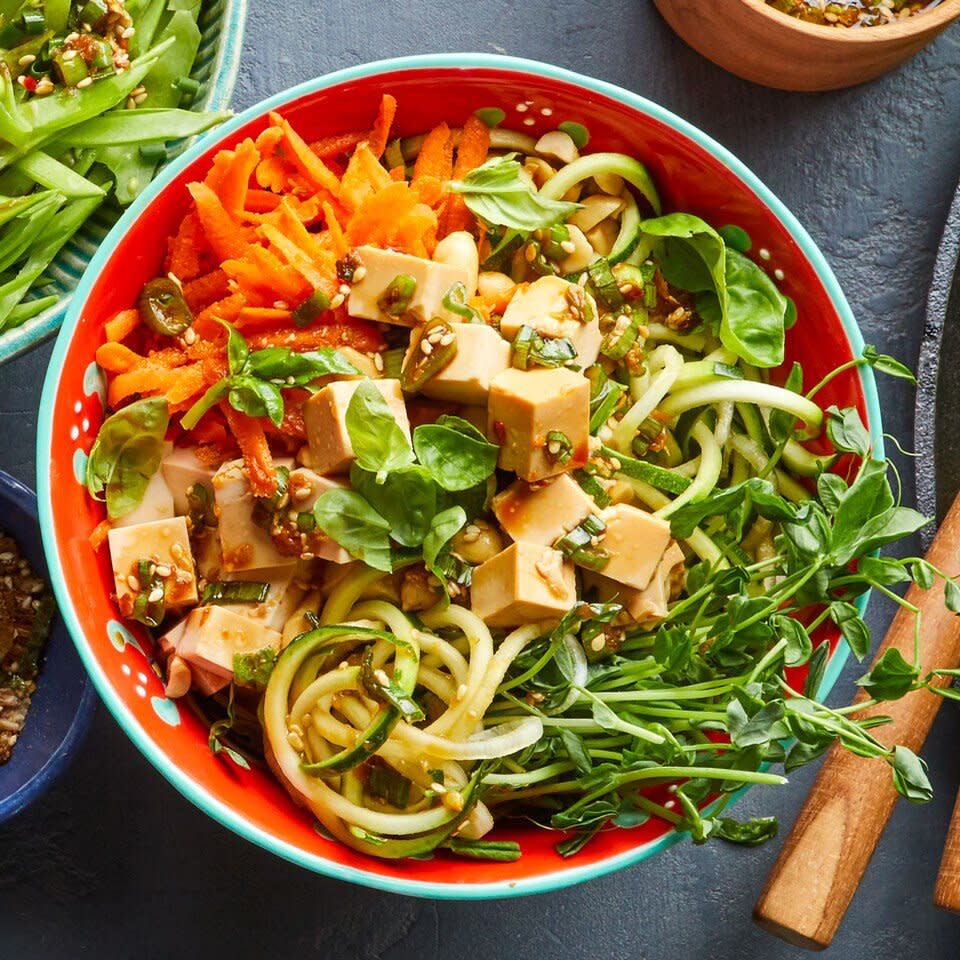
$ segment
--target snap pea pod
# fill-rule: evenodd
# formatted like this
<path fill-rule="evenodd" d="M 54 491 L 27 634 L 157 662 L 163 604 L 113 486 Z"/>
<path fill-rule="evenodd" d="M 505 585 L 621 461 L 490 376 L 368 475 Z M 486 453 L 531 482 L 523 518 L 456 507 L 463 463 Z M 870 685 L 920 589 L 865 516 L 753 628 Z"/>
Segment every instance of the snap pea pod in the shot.
<path fill-rule="evenodd" d="M 72 169 L 41 150 L 33 150 L 15 163 L 14 168 L 27 175 L 39 185 L 59 191 L 67 197 L 74 198 L 104 196 L 104 190 Z"/>
<path fill-rule="evenodd" d="M 191 137 L 202 133 L 233 115 L 229 111 L 198 113 L 193 111 L 171 108 L 148 109 L 139 108 L 135 110 L 118 110 L 90 120 L 69 130 L 48 147 L 49 151 L 56 155 L 58 150 L 74 147 L 95 148 L 154 142 L 164 142 Z"/>

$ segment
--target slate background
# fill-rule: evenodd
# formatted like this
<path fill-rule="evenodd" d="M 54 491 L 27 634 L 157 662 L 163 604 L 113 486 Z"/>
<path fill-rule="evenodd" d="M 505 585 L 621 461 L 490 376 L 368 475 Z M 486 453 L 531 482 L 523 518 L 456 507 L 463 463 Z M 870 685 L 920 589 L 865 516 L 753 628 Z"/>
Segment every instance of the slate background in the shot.
<path fill-rule="evenodd" d="M 90 736 L 71 770 L 43 799 L 0 829 L 0 957 L 23 958 L 307 957 L 343 960 L 584 958 L 780 960 L 802 954 L 753 927 L 750 911 L 782 839 L 758 850 L 680 845 L 654 860 L 566 892 L 504 902 L 439 904 L 369 891 L 310 875 L 237 838 L 194 809 L 149 766 L 101 707 Z M 650 97 L 706 130 L 741 157 L 797 214 L 831 261 L 868 340 L 914 364 L 936 246 L 960 170 L 960 27 L 955 26 L 904 69 L 866 87 L 824 95 L 787 94 L 752 86 L 715 68 L 676 39 L 647 0 L 607 0 L 603 3 L 487 0 L 466 4 L 421 0 L 406 5 L 364 0 L 341 4 L 252 0 L 244 62 L 234 101 L 238 109 L 313 75 L 369 60 L 418 52 L 482 50 L 546 60 L 608 80 Z M 926 809 L 899 805 L 833 948 L 838 958 L 956 957 L 959 920 L 932 908 L 931 892 L 960 767 L 954 744 L 958 714 L 945 708 L 925 749 L 938 795 Z M 36 412 L 50 345 L 0 369 L 0 465 L 32 485 Z M 739 806 L 740 814 L 776 813 L 789 828 L 813 775 L 806 770 L 784 790 L 756 788 Z M 914 397 L 904 383 L 880 383 L 886 429 L 910 443 Z M 850 666 L 832 695 L 835 703 L 848 702 L 858 670 Z M 892 611 L 876 601 L 868 617 L 876 631 L 885 629 Z M 907 503 L 913 498 L 912 464 L 901 456 Z"/>

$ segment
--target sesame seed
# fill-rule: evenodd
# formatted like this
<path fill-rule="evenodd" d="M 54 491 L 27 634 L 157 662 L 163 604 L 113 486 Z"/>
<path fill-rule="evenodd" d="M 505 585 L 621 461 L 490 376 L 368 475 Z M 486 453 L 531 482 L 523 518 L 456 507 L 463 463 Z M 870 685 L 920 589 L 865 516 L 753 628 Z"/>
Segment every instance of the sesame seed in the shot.
<path fill-rule="evenodd" d="M 422 352 L 426 355 L 430 355 L 433 350 L 433 345 L 427 340 L 421 340 L 420 344 L 420 348 Z"/>
<path fill-rule="evenodd" d="M 44 76 L 38 82 L 34 92 L 38 95 L 44 96 L 50 94 L 54 89 L 54 84 L 48 77 Z"/>
<path fill-rule="evenodd" d="M 573 241 L 567 240 L 563 240 L 560 244 L 561 249 L 566 253 L 571 254 L 576 251 L 576 246 Z"/>
<path fill-rule="evenodd" d="M 442 795 L 446 793 L 446 787 L 442 783 L 438 782 L 432 782 L 430 785 L 430 789 L 436 793 Z"/>
<path fill-rule="evenodd" d="M 442 329 L 437 329 L 430 333 L 428 337 L 428 341 L 433 344 L 437 344 L 441 339 L 444 335 Z"/>
<path fill-rule="evenodd" d="M 163 588 L 158 586 L 152 590 L 148 597 L 148 602 L 152 603 L 156 603 L 162 600 L 164 596 L 164 592 Z"/>
<path fill-rule="evenodd" d="M 134 97 L 134 103 L 138 106 L 145 102 L 148 98 L 148 93 L 144 92 Z"/>
<path fill-rule="evenodd" d="M 620 471 L 622 467 L 622 464 L 620 460 L 614 457 L 609 460 L 611 468 L 615 471 Z"/>
<path fill-rule="evenodd" d="M 27 78 L 24 76 L 17 77 L 17 81 L 22 87 L 27 88 Z"/>
<path fill-rule="evenodd" d="M 67 62 L 71 61 L 76 58 L 77 54 L 77 50 L 67 50 L 63 55 L 62 59 Z"/>
<path fill-rule="evenodd" d="M 382 354 L 378 353 L 373 353 L 373 361 L 375 369 L 381 373 L 384 369 L 384 363 L 383 359 Z"/>
<path fill-rule="evenodd" d="M 304 753 L 304 745 L 302 740 L 295 732 L 290 731 L 287 736 L 288 743 L 293 749 L 299 753 Z"/>
<path fill-rule="evenodd" d="M 338 289 L 341 294 L 345 295 L 349 295 L 351 291 L 349 284 L 345 283 L 341 283 Z"/>
<path fill-rule="evenodd" d="M 93 82 L 93 78 L 88 76 L 77 82 L 76 87 L 82 89 L 90 86 Z M 135 102 L 140 103 L 139 99 L 135 98 Z"/>
<path fill-rule="evenodd" d="M 37 60 L 36 56 L 32 54 L 27 54 L 19 58 L 18 63 L 21 66 L 28 66 Z"/>
<path fill-rule="evenodd" d="M 146 92 L 146 88 L 141 85 L 133 89 L 130 93 L 131 96 L 136 97 L 145 92 Z"/>
<path fill-rule="evenodd" d="M 466 696 L 468 691 L 468 687 L 464 682 L 458 686 L 456 693 L 456 700 L 462 701 Z"/>
<path fill-rule="evenodd" d="M 136 577 L 131 574 L 127 578 L 127 584 L 130 589 L 135 592 L 139 591 L 139 581 Z"/>
<path fill-rule="evenodd" d="M 390 681 L 388 676 L 383 669 L 377 669 L 374 673 L 374 678 L 376 679 L 377 683 L 384 687 L 389 686 Z"/>
<path fill-rule="evenodd" d="M 135 27 L 129 26 L 122 31 L 120 35 L 123 39 L 130 39 L 135 35 L 136 31 Z"/>
<path fill-rule="evenodd" d="M 339 308 L 345 301 L 345 296 L 341 293 L 339 293 L 331 299 L 330 308 L 333 309 Z"/>
<path fill-rule="evenodd" d="M 599 634 L 591 640 L 590 647 L 596 652 L 601 651 L 605 645 L 605 639 L 603 635 Z"/>
<path fill-rule="evenodd" d="M 183 338 L 187 346 L 193 345 L 197 339 L 197 335 L 194 329 L 192 327 L 187 329 L 184 333 Z"/>
<path fill-rule="evenodd" d="M 181 544 L 174 542 L 170 548 L 170 555 L 176 560 L 182 560 L 184 556 L 184 551 Z"/>
<path fill-rule="evenodd" d="M 532 262 L 536 259 L 537 249 L 535 245 L 531 243 L 527 245 L 524 251 L 524 256 L 528 262 Z"/>
<path fill-rule="evenodd" d="M 353 276 L 353 282 L 356 283 L 362 281 L 367 274 L 367 269 L 364 265 L 360 265 L 354 269 Z"/>
<path fill-rule="evenodd" d="M 548 443 L 548 450 L 551 454 L 556 455 L 560 452 L 560 443 L 555 440 Z"/>
<path fill-rule="evenodd" d="M 170 577 L 172 572 L 172 568 L 168 565 L 164 564 L 161 564 L 156 567 L 155 573 L 162 578 Z"/>

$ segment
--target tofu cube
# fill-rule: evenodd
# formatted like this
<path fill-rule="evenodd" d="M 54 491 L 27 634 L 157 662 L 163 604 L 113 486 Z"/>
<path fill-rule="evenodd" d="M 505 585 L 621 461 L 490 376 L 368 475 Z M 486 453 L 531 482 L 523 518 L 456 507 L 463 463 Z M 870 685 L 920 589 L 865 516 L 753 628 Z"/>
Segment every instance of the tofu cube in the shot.
<path fill-rule="evenodd" d="M 354 459 L 354 455 L 345 420 L 347 410 L 353 394 L 362 380 L 351 380 L 331 383 L 309 398 L 303 405 L 303 415 L 310 451 L 310 465 L 318 474 L 334 474 L 347 472 Z M 399 379 L 383 379 L 372 381 L 382 395 L 404 433 L 410 438 L 410 428 Z"/>
<path fill-rule="evenodd" d="M 222 570 L 227 573 L 267 569 L 296 563 L 296 557 L 281 555 L 268 532 L 253 522 L 252 513 L 255 498 L 250 490 L 247 474 L 242 461 L 238 459 L 223 464 L 213 477 L 213 484 L 219 536 L 222 554 Z"/>
<path fill-rule="evenodd" d="M 412 327 L 424 323 L 435 316 L 456 320 L 443 306 L 442 301 L 454 284 L 461 281 L 466 288 L 474 280 L 466 267 L 433 261 L 395 251 L 369 246 L 360 246 L 354 252 L 365 272 L 360 280 L 352 284 L 347 304 L 350 316 Z M 412 277 L 416 284 L 408 306 L 402 316 L 392 316 L 381 309 L 379 301 L 395 279 L 401 275 Z"/>
<path fill-rule="evenodd" d="M 173 499 L 173 507 L 177 515 L 183 516 L 188 514 L 190 507 L 187 495 L 190 489 L 197 483 L 206 486 L 212 497 L 213 491 L 212 479 L 216 469 L 201 461 L 196 455 L 194 448 L 188 447 L 176 447 L 163 460 L 160 467 Z"/>
<path fill-rule="evenodd" d="M 574 565 L 566 560 L 560 552 L 542 544 L 518 541 L 476 568 L 473 573 L 471 589 L 471 609 L 490 627 L 515 627 L 526 623 L 558 619 L 577 602 Z"/>
<path fill-rule="evenodd" d="M 311 469 L 301 467 L 291 471 L 289 479 L 290 508 L 291 514 L 290 521 L 296 527 L 296 522 L 292 517 L 293 513 L 312 512 L 317 500 L 328 490 L 348 486 L 341 480 L 321 476 Z M 344 548 L 317 529 L 307 536 L 305 553 L 310 553 L 314 557 L 339 564 L 349 563 L 354 559 Z"/>
<path fill-rule="evenodd" d="M 602 340 L 597 307 L 594 298 L 582 288 L 559 277 L 543 277 L 524 287 L 520 287 L 510 300 L 501 320 L 500 329 L 502 336 L 512 341 L 523 325 L 530 326 L 543 337 L 570 339 L 577 351 L 577 364 L 584 369 L 596 362 Z"/>
<path fill-rule="evenodd" d="M 204 669 L 195 664 L 188 664 L 191 676 L 191 689 L 205 696 L 211 696 L 226 687 L 230 681 L 230 677 Z M 158 639 L 159 646 L 165 655 L 170 656 L 178 652 L 178 648 L 185 631 L 188 618 L 184 618 Z"/>
<path fill-rule="evenodd" d="M 113 521 L 113 527 L 128 527 L 159 520 L 172 518 L 175 514 L 175 506 L 174 499 L 162 474 L 159 470 L 149 481 L 142 501 L 136 508 L 127 514 Z"/>
<path fill-rule="evenodd" d="M 519 479 L 492 500 L 492 509 L 501 527 L 513 540 L 520 540 L 552 546 L 556 540 L 574 528 L 596 507 L 593 500 L 569 474 L 564 474 L 532 486 Z"/>
<path fill-rule="evenodd" d="M 269 586 L 267 597 L 263 602 L 241 603 L 228 605 L 230 610 L 270 629 L 282 632 L 285 623 L 294 613 L 307 591 L 298 582 L 296 567 L 287 566 L 273 570 L 263 570 L 231 576 L 229 580 L 265 583 Z"/>
<path fill-rule="evenodd" d="M 452 360 L 428 380 L 421 392 L 428 397 L 466 405 L 486 404 L 491 381 L 495 376 L 511 367 L 511 346 L 491 326 L 475 323 L 450 323 L 456 338 L 457 351 Z M 405 364 L 413 353 L 420 350 L 420 339 L 413 337 L 405 359 Z"/>
<path fill-rule="evenodd" d="M 196 608 L 187 618 L 183 633 L 177 647 L 177 653 L 191 665 L 227 678 L 233 675 L 233 658 L 235 654 L 248 654 L 267 647 L 280 650 L 281 634 L 224 606 L 210 605 Z"/>
<path fill-rule="evenodd" d="M 583 466 L 589 455 L 589 417 L 590 383 L 582 374 L 565 368 L 526 370 L 511 369 L 499 374 L 491 384 L 488 403 L 488 436 L 500 445 L 499 467 L 516 472 L 522 479 L 533 482 Z M 549 453 L 547 434 L 552 431 L 562 432 L 569 440 L 573 450 L 572 458 L 565 464 Z"/>
<path fill-rule="evenodd" d="M 645 511 L 627 504 L 617 504 L 600 511 L 599 516 L 607 526 L 600 545 L 610 558 L 601 571 L 603 575 L 622 584 L 641 590 L 647 587 L 671 540 L 670 527 L 668 522 Z"/>
<path fill-rule="evenodd" d="M 641 590 L 625 586 L 601 574 L 590 571 L 583 571 L 584 588 L 595 588 L 597 597 L 603 601 L 616 600 L 636 624 L 650 625 L 666 617 L 674 583 L 678 570 L 684 563 L 684 555 L 677 542 L 672 542 L 667 549 L 647 587 Z"/>
<path fill-rule="evenodd" d="M 118 603 L 122 613 L 128 617 L 139 592 L 138 565 L 142 559 L 157 564 L 158 574 L 164 583 L 164 602 L 170 609 L 198 603 L 196 579 L 186 520 L 182 517 L 173 517 L 125 527 L 114 527 L 107 533 Z"/>

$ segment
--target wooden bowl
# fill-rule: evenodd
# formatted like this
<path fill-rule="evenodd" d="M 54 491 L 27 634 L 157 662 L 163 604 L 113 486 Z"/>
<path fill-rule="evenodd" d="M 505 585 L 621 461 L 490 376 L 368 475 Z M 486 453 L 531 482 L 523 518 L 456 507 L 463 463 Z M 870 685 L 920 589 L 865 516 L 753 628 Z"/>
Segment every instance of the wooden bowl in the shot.
<path fill-rule="evenodd" d="M 798 91 L 818 91 L 842 88 L 864 82 L 890 71 L 925 46 L 960 15 L 960 0 L 944 0 L 931 10 L 888 24 L 859 28 L 837 28 L 803 22 L 768 5 L 764 0 L 653 0 L 663 17 L 688 44 L 719 66 L 747 80 L 775 88 Z"/>

